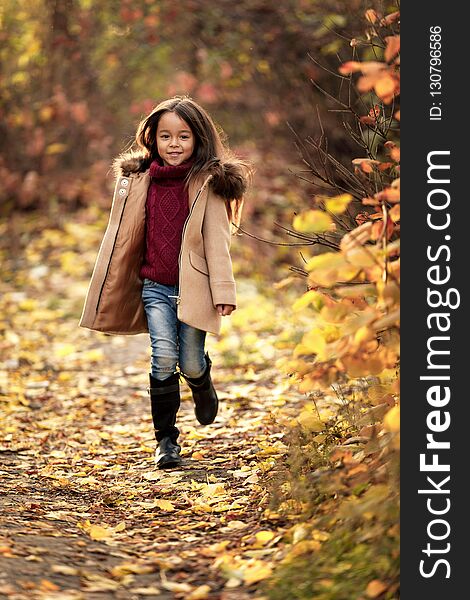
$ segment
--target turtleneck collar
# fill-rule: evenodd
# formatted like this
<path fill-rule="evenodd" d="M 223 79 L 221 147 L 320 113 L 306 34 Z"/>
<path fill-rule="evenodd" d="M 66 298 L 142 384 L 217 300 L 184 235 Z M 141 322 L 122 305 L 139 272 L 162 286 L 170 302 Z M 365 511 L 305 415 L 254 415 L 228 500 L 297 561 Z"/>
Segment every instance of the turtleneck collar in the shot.
<path fill-rule="evenodd" d="M 192 155 L 187 161 L 178 165 L 164 165 L 162 160 L 159 156 L 151 162 L 150 166 L 149 175 L 161 184 L 172 185 L 178 184 L 178 180 L 183 180 L 193 165 L 195 160 Z"/>

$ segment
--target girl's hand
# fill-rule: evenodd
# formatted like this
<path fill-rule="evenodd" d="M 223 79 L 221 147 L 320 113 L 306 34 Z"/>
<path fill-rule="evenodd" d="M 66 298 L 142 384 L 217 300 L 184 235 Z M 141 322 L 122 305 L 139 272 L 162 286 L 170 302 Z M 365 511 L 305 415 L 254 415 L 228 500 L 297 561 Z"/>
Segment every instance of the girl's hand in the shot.
<path fill-rule="evenodd" d="M 216 307 L 219 315 L 223 316 L 227 316 L 230 315 L 235 308 L 235 306 L 228 304 L 217 304 Z"/>

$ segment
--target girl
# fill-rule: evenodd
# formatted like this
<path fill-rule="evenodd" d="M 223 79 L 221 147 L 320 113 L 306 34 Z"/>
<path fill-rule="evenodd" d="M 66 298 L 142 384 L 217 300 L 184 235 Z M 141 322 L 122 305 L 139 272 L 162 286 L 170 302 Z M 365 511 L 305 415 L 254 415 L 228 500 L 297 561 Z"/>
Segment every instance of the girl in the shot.
<path fill-rule="evenodd" d="M 231 224 L 239 225 L 244 195 L 252 171 L 248 163 L 232 156 L 224 142 L 224 135 L 204 109 L 188 96 L 176 96 L 160 103 L 139 125 L 135 138 L 136 148 L 120 155 L 113 163 L 117 181 L 108 225 L 97 257 L 79 326 L 112 334 L 149 333 L 152 351 L 149 393 L 157 446 L 154 460 L 158 468 L 170 468 L 181 464 L 176 417 L 180 404 L 180 374 L 192 390 L 196 419 L 204 425 L 214 422 L 218 408 L 218 398 L 211 379 L 211 361 L 204 349 L 206 333 L 220 334 L 222 316 L 229 316 L 236 307 L 236 289 L 230 256 Z"/>

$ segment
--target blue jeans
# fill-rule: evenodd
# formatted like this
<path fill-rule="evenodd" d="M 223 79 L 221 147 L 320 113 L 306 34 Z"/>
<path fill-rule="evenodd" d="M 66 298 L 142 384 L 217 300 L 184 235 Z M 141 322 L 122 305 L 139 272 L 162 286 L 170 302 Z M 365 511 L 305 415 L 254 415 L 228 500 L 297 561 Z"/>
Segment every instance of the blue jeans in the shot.
<path fill-rule="evenodd" d="M 143 285 L 142 294 L 142 299 L 147 318 L 152 351 L 151 364 L 151 375 L 157 379 L 164 380 L 176 371 L 177 363 L 182 374 L 190 378 L 197 378 L 203 375 L 206 369 L 205 353 L 204 349 L 206 332 L 191 326 L 178 320 L 176 298 L 179 294 L 178 285 L 172 286 L 161 284 L 146 278 Z"/>

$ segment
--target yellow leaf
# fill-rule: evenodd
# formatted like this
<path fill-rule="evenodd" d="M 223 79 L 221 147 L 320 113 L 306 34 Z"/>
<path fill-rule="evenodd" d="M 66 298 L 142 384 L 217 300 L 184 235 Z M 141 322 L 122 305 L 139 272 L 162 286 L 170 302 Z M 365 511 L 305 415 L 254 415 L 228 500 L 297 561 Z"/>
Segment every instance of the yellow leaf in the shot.
<path fill-rule="evenodd" d="M 48 145 L 46 148 L 46 154 L 50 155 L 53 154 L 59 154 L 63 152 L 67 149 L 67 145 L 62 143 L 55 143 Z"/>
<path fill-rule="evenodd" d="M 324 299 L 324 295 L 314 290 L 309 290 L 296 300 L 292 306 L 292 309 L 295 311 L 304 309 L 306 306 L 311 305 L 317 310 L 320 310 L 323 305 Z"/>
<path fill-rule="evenodd" d="M 302 411 L 297 419 L 298 422 L 303 429 L 308 432 L 320 432 L 324 430 L 324 423 L 315 415 L 311 411 Z"/>
<path fill-rule="evenodd" d="M 248 585 L 252 585 L 252 584 L 265 579 L 270 576 L 272 572 L 272 568 L 268 565 L 260 561 L 255 561 L 252 565 L 248 565 L 244 572 L 243 577 L 244 582 Z"/>
<path fill-rule="evenodd" d="M 214 484 L 206 484 L 201 490 L 201 494 L 205 496 L 220 496 L 225 494 L 226 492 L 224 485 L 224 484 L 220 483 L 216 483 Z"/>
<path fill-rule="evenodd" d="M 374 358 L 369 358 L 365 360 L 356 358 L 352 356 L 345 356 L 342 360 L 349 376 L 354 378 L 380 374 L 383 370 L 385 366 L 380 357 Z"/>
<path fill-rule="evenodd" d="M 120 578 L 130 574 L 145 574 L 152 573 L 156 570 L 156 566 L 130 563 L 123 563 L 112 568 L 110 572 L 113 577 Z"/>
<path fill-rule="evenodd" d="M 310 354 L 312 353 L 321 355 L 324 351 L 326 346 L 326 342 L 321 330 L 315 329 L 308 332 L 304 335 L 300 344 L 298 344 L 294 350 L 294 358 L 300 354 Z"/>
<path fill-rule="evenodd" d="M 310 553 L 315 552 L 321 549 L 321 543 L 316 540 L 302 540 L 294 545 L 286 558 L 290 560 L 299 556 Z"/>
<path fill-rule="evenodd" d="M 354 336 L 354 340 L 357 344 L 361 344 L 365 342 L 367 342 L 375 338 L 375 335 L 373 331 L 370 327 L 366 326 L 361 326 L 356 332 Z"/>
<path fill-rule="evenodd" d="M 44 106 L 40 109 L 39 113 L 39 117 L 42 122 L 46 122 L 50 120 L 54 114 L 54 110 L 49 106 Z"/>
<path fill-rule="evenodd" d="M 186 583 L 181 583 L 168 581 L 165 577 L 165 580 L 162 573 L 162 587 L 168 591 L 177 592 L 187 593 L 192 591 L 192 587 Z"/>
<path fill-rule="evenodd" d="M 350 264 L 360 268 L 370 267 L 377 264 L 377 260 L 375 256 L 370 247 L 366 248 L 362 247 L 356 247 L 347 251 L 346 256 L 347 260 Z"/>
<path fill-rule="evenodd" d="M 56 357 L 61 358 L 66 357 L 76 352 L 76 348 L 73 344 L 69 343 L 65 343 L 61 344 L 58 344 L 54 352 Z"/>
<path fill-rule="evenodd" d="M 398 405 L 391 408 L 387 413 L 384 418 L 384 425 L 387 430 L 393 433 L 396 433 L 400 431 L 400 406 Z"/>
<path fill-rule="evenodd" d="M 203 600 L 207 598 L 211 590 L 211 588 L 207 585 L 205 584 L 200 586 L 195 589 L 187 596 L 187 600 Z"/>
<path fill-rule="evenodd" d="M 328 323 L 340 323 L 345 319 L 343 318 L 354 310 L 354 306 L 350 303 L 339 303 L 339 302 L 332 306 L 324 306 L 321 311 L 321 315 L 322 319 Z"/>
<path fill-rule="evenodd" d="M 217 556 L 221 554 L 227 547 L 231 542 L 230 540 L 223 540 L 223 541 L 215 543 L 205 547 L 202 547 L 200 551 L 204 556 Z M 228 527 L 234 529 L 233 524 L 236 523 L 241 523 L 241 528 L 245 528 L 245 524 L 237 521 L 230 521 L 227 526 Z"/>
<path fill-rule="evenodd" d="M 30 312 L 35 310 L 36 309 L 38 305 L 38 301 L 36 299 L 28 298 L 19 302 L 18 307 L 21 310 Z"/>
<path fill-rule="evenodd" d="M 85 352 L 81 354 L 81 358 L 87 361 L 94 362 L 99 362 L 103 360 L 104 356 L 102 349 L 98 348 L 94 349 L 92 349 Z"/>
<path fill-rule="evenodd" d="M 395 79 L 389 75 L 385 74 L 376 82 L 375 87 L 375 91 L 378 96 L 383 99 L 388 99 L 388 97 L 394 94 L 397 87 L 397 83 Z"/>
<path fill-rule="evenodd" d="M 325 206 L 328 211 L 336 215 L 341 214 L 345 211 L 349 204 L 354 198 L 349 194 L 342 194 L 325 200 Z"/>
<path fill-rule="evenodd" d="M 374 297 L 378 294 L 375 286 L 371 284 L 359 284 L 355 285 L 334 288 L 337 295 L 343 298 L 351 298 L 372 296 Z"/>
<path fill-rule="evenodd" d="M 163 499 L 157 499 L 155 502 L 155 506 L 166 512 L 170 512 L 174 510 L 174 506 L 171 501 L 170 501 Z"/>
<path fill-rule="evenodd" d="M 103 539 L 105 539 L 111 536 L 113 531 L 100 525 L 91 525 L 90 529 L 89 529 L 88 533 L 93 540 L 95 540 L 99 541 Z"/>
<path fill-rule="evenodd" d="M 312 209 L 311 210 L 305 211 L 300 214 L 295 216 L 293 220 L 293 228 L 300 232 L 322 232 L 328 230 L 332 226 L 333 222 L 330 216 L 323 211 Z"/>
<path fill-rule="evenodd" d="M 358 269 L 347 262 L 345 257 L 340 253 L 327 252 L 313 257 L 307 261 L 306 268 L 310 273 L 309 278 L 309 283 L 316 283 L 320 285 L 329 286 L 341 281 L 348 281 L 356 275 Z"/>
<path fill-rule="evenodd" d="M 144 479 L 148 480 L 149 481 L 156 481 L 161 479 L 162 477 L 161 472 L 157 471 L 152 471 L 147 473 L 146 473 L 143 475 Z M 153 453 L 153 448 L 152 451 Z"/>
<path fill-rule="evenodd" d="M 125 530 L 126 526 L 126 525 L 125 521 L 123 521 L 119 523 L 114 529 L 115 532 L 119 532 Z"/>
<path fill-rule="evenodd" d="M 385 591 L 387 590 L 387 585 L 383 582 L 376 579 L 369 582 L 366 589 L 366 596 L 369 598 L 374 599 L 381 595 Z"/>
<path fill-rule="evenodd" d="M 267 543 L 272 540 L 275 536 L 275 534 L 271 531 L 266 530 L 262 530 L 262 531 L 257 532 L 255 536 L 256 538 L 256 542 L 263 545 Z"/>

